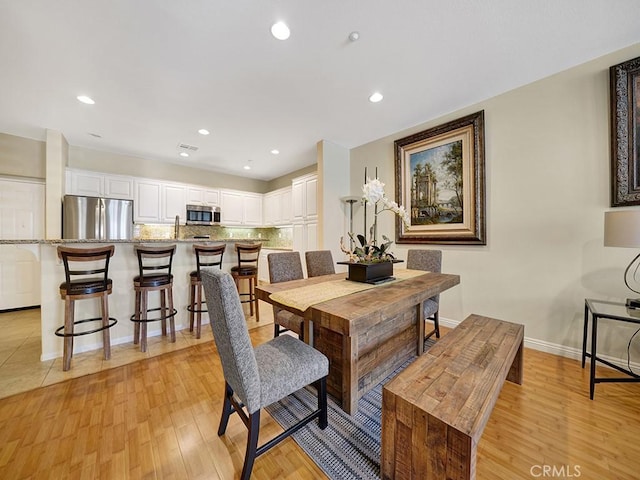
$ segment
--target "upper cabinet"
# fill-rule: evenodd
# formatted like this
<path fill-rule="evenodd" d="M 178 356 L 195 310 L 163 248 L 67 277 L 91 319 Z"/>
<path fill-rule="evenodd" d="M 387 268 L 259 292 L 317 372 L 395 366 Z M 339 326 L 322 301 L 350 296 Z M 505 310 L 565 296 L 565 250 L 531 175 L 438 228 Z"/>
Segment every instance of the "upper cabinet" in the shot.
<path fill-rule="evenodd" d="M 263 198 L 263 217 L 264 225 L 269 226 L 287 225 L 291 223 L 291 205 L 292 191 L 291 187 L 280 189 L 265 194 Z"/>
<path fill-rule="evenodd" d="M 134 222 L 147 223 L 159 223 L 161 218 L 161 195 L 162 191 L 160 182 L 149 180 L 140 179 L 135 181 L 134 218 Z"/>
<path fill-rule="evenodd" d="M 201 205 L 216 206 L 220 205 L 220 189 L 206 189 L 201 187 L 189 186 L 187 188 L 187 203 L 190 204 Z"/>
<path fill-rule="evenodd" d="M 315 221 L 318 215 L 317 208 L 317 192 L 318 182 L 316 173 L 297 178 L 292 181 L 292 222 Z"/>
<path fill-rule="evenodd" d="M 131 177 L 79 170 L 71 169 L 67 169 L 66 174 L 66 193 L 74 195 L 103 197 L 125 199 L 133 199 L 135 194 L 134 191 L 134 181 Z"/>
<path fill-rule="evenodd" d="M 183 222 L 186 218 L 186 209 L 187 187 L 179 184 L 171 184 L 163 183 L 161 186 L 161 200 L 162 204 L 161 215 L 161 220 L 163 223 L 174 222 L 178 215 Z"/>
<path fill-rule="evenodd" d="M 223 225 L 262 226 L 262 194 L 229 190 L 220 190 L 221 222 Z"/>

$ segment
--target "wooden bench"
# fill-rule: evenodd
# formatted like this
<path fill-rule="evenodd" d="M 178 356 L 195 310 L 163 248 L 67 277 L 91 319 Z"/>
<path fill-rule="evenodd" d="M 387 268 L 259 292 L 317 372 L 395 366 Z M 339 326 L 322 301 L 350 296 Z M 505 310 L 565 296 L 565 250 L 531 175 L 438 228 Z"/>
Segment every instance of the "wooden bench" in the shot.
<path fill-rule="evenodd" d="M 477 445 L 505 379 L 522 384 L 524 326 L 477 315 L 471 315 L 387 384 L 383 387 L 381 465 L 382 479 L 475 479 Z"/>

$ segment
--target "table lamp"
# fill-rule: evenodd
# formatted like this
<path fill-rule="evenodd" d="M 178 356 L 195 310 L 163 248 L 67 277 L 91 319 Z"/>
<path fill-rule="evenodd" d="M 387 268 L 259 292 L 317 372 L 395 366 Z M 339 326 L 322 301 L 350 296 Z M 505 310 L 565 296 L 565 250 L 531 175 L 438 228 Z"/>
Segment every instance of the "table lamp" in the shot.
<path fill-rule="evenodd" d="M 604 232 L 604 246 L 636 248 L 640 248 L 640 210 L 605 211 Z M 634 293 L 640 294 L 640 292 L 631 287 L 629 280 L 630 273 L 632 279 L 637 282 L 636 275 L 640 266 L 637 262 L 640 257 L 639 253 L 627 267 L 624 274 L 625 285 Z M 630 308 L 640 308 L 640 298 L 628 298 L 625 305 Z M 635 269 L 631 270 L 635 263 Z"/>

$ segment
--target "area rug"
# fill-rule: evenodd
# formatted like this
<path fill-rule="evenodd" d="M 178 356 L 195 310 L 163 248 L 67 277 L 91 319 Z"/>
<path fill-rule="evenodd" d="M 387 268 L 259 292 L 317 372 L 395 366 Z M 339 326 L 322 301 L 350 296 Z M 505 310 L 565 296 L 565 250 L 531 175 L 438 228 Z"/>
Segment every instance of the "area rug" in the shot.
<path fill-rule="evenodd" d="M 361 398 L 358 403 L 358 412 L 352 416 L 343 411 L 333 398 L 329 395 L 328 404 L 328 427 L 324 430 L 320 429 L 315 420 L 291 436 L 329 478 L 339 480 L 353 479 L 366 480 L 380 478 L 381 409 L 383 385 L 414 361 L 416 357 L 407 361 Z M 317 408 L 317 397 L 314 390 L 302 389 L 283 400 L 271 405 L 265 410 L 285 429 Z M 433 340 L 426 340 L 425 351 L 434 344 Z"/>

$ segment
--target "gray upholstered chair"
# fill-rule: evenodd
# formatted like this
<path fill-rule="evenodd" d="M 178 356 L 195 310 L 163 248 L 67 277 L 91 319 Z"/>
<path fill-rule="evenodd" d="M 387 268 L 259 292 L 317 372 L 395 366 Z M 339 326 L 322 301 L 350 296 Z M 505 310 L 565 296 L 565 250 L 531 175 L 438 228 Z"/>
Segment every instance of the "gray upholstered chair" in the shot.
<path fill-rule="evenodd" d="M 304 278 L 300 256 L 299 252 L 287 252 L 269 253 L 267 256 L 270 283 L 276 283 L 302 279 Z M 300 339 L 303 339 L 303 318 L 288 311 L 273 306 L 274 324 L 274 337 L 278 337 L 282 333 L 288 330 L 292 331 L 298 335 Z"/>
<path fill-rule="evenodd" d="M 207 301 L 210 321 L 225 380 L 224 404 L 218 431 L 219 437 L 225 433 L 230 415 L 236 411 L 248 429 L 248 438 L 241 480 L 249 480 L 255 458 L 317 417 L 321 430 L 327 427 L 327 408 L 326 377 L 328 373 L 328 359 L 321 353 L 294 337 L 286 335 L 272 339 L 256 347 L 252 346 L 237 290 L 231 275 L 214 268 L 201 270 L 201 276 Z M 315 382 L 318 395 L 318 409 L 265 444 L 258 447 L 258 440 L 261 409 Z"/>
<path fill-rule="evenodd" d="M 331 251 L 329 250 L 323 250 L 319 251 L 309 251 L 305 252 L 305 257 L 308 277 L 313 277 L 334 274 L 336 273 Z"/>
<path fill-rule="evenodd" d="M 437 273 L 441 273 L 442 253 L 440 250 L 408 250 L 407 259 L 407 269 L 431 271 Z M 439 294 L 425 301 L 423 306 L 425 320 L 429 319 L 434 321 L 434 330 L 425 335 L 425 339 L 430 337 L 435 333 L 436 338 L 440 338 L 439 321 Z"/>

